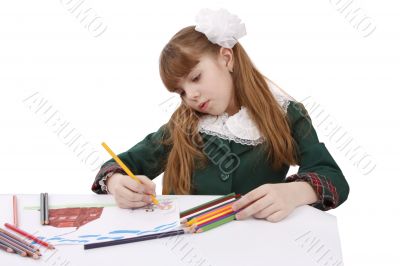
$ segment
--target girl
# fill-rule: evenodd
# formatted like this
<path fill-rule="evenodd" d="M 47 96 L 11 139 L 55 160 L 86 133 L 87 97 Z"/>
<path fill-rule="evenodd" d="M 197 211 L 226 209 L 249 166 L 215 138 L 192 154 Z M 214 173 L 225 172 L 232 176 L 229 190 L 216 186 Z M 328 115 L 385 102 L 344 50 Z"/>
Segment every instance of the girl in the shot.
<path fill-rule="evenodd" d="M 103 165 L 96 177 L 92 189 L 96 193 L 111 193 L 121 208 L 141 207 L 152 202 L 148 194 L 155 194 L 155 185 L 151 180 L 163 173 L 163 194 L 188 194 L 221 195 L 236 192 L 244 196 L 233 205 L 233 210 L 244 209 L 236 214 L 237 220 L 251 216 L 276 222 L 286 218 L 296 207 L 308 204 L 322 210 L 327 210 L 337 207 L 347 199 L 349 187 L 340 169 L 324 145 L 319 140 L 305 107 L 286 94 L 257 70 L 243 48 L 237 40 L 246 34 L 244 26 L 237 17 L 224 10 L 214 11 L 202 10 L 197 17 L 197 25 L 184 28 L 174 35 L 161 52 L 159 66 L 162 81 L 169 91 L 180 94 L 182 102 L 166 124 L 118 157 L 142 180 L 143 184 L 134 181 L 111 159 Z M 286 177 L 290 165 L 299 165 L 298 173 Z"/>

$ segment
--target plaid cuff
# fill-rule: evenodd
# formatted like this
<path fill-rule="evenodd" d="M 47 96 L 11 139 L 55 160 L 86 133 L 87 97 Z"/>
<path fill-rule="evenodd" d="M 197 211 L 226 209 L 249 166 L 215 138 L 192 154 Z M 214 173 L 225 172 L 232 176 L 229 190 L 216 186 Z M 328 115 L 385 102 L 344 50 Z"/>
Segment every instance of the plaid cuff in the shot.
<path fill-rule="evenodd" d="M 125 171 L 115 162 L 108 162 L 103 165 L 98 173 L 95 178 L 95 180 L 92 186 L 92 191 L 98 194 L 108 194 L 109 192 L 107 187 L 105 183 L 107 179 L 108 178 L 115 173 L 120 173 L 125 174 Z"/>
<path fill-rule="evenodd" d="M 290 182 L 305 181 L 311 185 L 316 193 L 318 197 L 318 201 L 310 205 L 321 210 L 326 211 L 332 209 L 336 207 L 338 203 L 338 194 L 335 187 L 329 179 L 322 175 L 320 175 L 314 172 L 309 172 L 305 173 L 299 173 L 286 177 L 285 182 Z"/>

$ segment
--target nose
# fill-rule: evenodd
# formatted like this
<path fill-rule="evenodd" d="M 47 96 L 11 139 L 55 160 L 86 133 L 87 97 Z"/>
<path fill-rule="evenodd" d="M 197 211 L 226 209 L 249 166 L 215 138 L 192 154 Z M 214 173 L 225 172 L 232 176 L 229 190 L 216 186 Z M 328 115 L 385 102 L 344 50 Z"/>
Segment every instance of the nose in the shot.
<path fill-rule="evenodd" d="M 200 97 L 200 91 L 198 89 L 192 88 L 188 88 L 186 91 L 187 97 L 190 99 L 196 100 L 197 99 Z"/>

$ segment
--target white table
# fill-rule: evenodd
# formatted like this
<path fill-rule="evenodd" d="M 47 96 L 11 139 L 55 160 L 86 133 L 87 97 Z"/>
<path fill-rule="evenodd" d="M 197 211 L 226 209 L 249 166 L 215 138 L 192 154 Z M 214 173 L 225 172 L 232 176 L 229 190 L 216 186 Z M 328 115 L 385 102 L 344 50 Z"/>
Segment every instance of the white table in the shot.
<path fill-rule="evenodd" d="M 273 266 L 286 265 L 306 266 L 327 265 L 343 265 L 339 236 L 337 228 L 336 217 L 308 206 L 299 207 L 286 219 L 277 223 L 271 223 L 265 220 L 250 219 L 239 221 L 234 221 L 212 230 L 199 234 L 182 235 L 160 239 L 108 247 L 88 250 L 84 250 L 82 245 L 59 246 L 53 251 L 46 251 L 43 247 L 41 250 L 43 255 L 41 259 L 35 260 L 0 251 L 0 265 L 48 265 L 61 266 L 113 265 L 117 266 L 132 265 L 169 265 L 173 266 L 186 265 L 218 266 L 229 265 L 269 265 Z M 181 211 L 216 198 L 216 196 L 176 196 Z M 12 223 L 12 214 L 11 195 L 0 195 L 1 210 L 0 215 L 1 228 L 5 222 Z M 69 202 L 73 203 L 75 199 L 83 196 L 92 199 L 108 202 L 113 201 L 112 197 L 108 195 L 50 195 L 52 199 L 59 197 L 70 198 Z M 39 195 L 18 195 L 20 207 L 25 202 L 37 201 Z M 20 221 L 21 228 L 29 228 L 30 221 Z"/>

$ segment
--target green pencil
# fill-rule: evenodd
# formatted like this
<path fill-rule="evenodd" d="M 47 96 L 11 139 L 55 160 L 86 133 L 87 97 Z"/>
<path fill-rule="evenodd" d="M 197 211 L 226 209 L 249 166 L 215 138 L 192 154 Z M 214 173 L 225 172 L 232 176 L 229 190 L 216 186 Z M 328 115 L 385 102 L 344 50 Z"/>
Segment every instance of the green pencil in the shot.
<path fill-rule="evenodd" d="M 199 233 L 204 232 L 217 227 L 224 224 L 229 222 L 235 220 L 235 215 L 236 213 L 233 214 L 223 219 L 205 226 L 198 229 L 197 229 L 195 233 Z"/>

